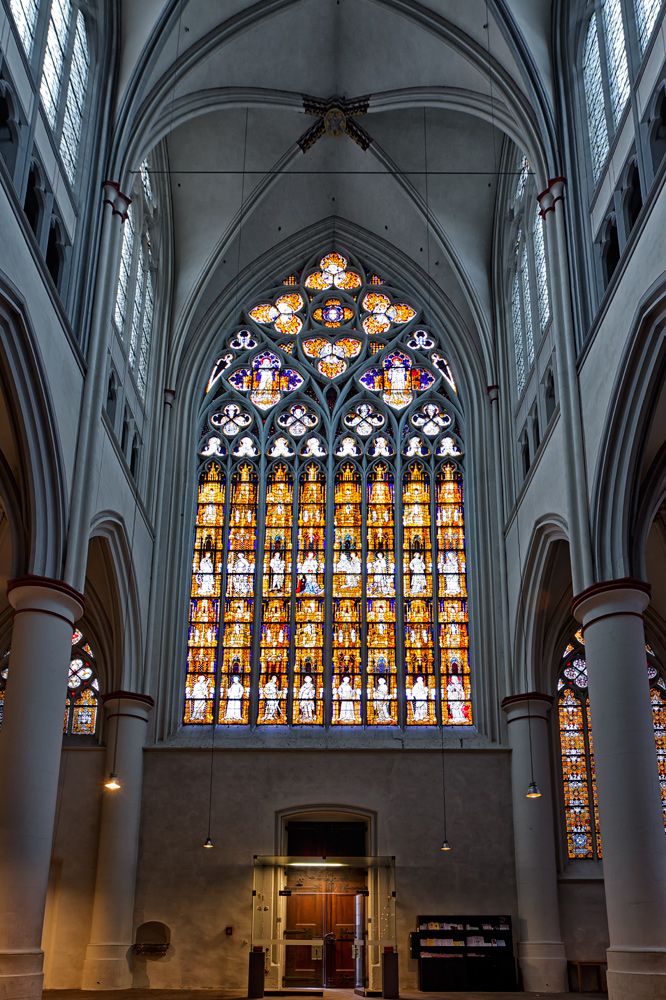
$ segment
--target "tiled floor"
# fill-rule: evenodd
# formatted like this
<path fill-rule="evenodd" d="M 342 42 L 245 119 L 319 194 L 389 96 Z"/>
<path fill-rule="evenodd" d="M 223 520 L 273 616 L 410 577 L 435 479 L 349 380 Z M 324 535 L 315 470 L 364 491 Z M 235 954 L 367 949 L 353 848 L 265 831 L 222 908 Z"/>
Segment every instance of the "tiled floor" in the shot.
<path fill-rule="evenodd" d="M 164 990 L 135 989 L 123 991 L 114 991 L 109 994 L 111 1000 L 214 1000 L 242 1000 L 246 995 L 244 991 L 221 990 Z M 579 993 L 551 994 L 519 992 L 503 993 L 472 992 L 460 993 L 424 993 L 417 991 L 402 991 L 400 1000 L 500 1000 L 530 1000 L 530 998 L 547 997 L 551 1000 L 570 1000 Z M 45 1000 L 102 1000 L 102 992 L 71 990 L 44 990 Z M 352 990 L 328 990 L 324 991 L 324 1000 L 357 1000 Z M 607 994 L 594 993 L 582 995 L 602 1000 Z M 298 1000 L 298 994 L 289 994 L 285 993 L 282 1000 Z"/>

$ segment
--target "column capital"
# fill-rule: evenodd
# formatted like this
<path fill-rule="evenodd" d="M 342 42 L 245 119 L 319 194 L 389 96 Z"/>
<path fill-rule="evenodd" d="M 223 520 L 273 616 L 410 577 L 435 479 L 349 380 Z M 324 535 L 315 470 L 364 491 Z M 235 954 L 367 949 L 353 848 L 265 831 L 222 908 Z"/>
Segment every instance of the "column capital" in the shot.
<path fill-rule="evenodd" d="M 128 209 L 132 199 L 128 196 L 122 193 L 118 183 L 108 180 L 102 181 L 103 199 L 103 205 L 109 204 L 112 209 L 112 215 L 119 215 L 122 223 L 125 222 L 128 216 Z"/>
<path fill-rule="evenodd" d="M 564 187 L 566 183 L 566 179 L 560 176 L 550 180 L 546 189 L 536 196 L 539 204 L 541 217 L 544 218 L 549 211 L 554 211 L 556 202 L 563 200 Z"/>
<path fill-rule="evenodd" d="M 146 722 L 155 702 L 151 696 L 122 690 L 118 690 L 101 696 L 105 708 L 107 720 L 116 716 L 127 716 L 137 718 Z"/>
<path fill-rule="evenodd" d="M 507 714 L 507 722 L 511 723 L 523 719 L 547 720 L 548 714 L 554 702 L 553 696 L 544 693 L 533 691 L 505 697 L 501 703 L 502 708 Z"/>
<path fill-rule="evenodd" d="M 651 592 L 651 584 L 628 577 L 593 584 L 572 599 L 572 612 L 576 619 L 583 624 L 584 629 L 593 622 L 602 618 L 620 615 L 632 615 L 642 618 L 642 613 L 649 603 Z"/>
<path fill-rule="evenodd" d="M 31 574 L 8 580 L 7 593 L 9 602 L 15 610 L 15 614 L 32 611 L 50 614 L 64 619 L 73 625 L 81 616 L 85 609 L 85 597 L 64 581 Z"/>

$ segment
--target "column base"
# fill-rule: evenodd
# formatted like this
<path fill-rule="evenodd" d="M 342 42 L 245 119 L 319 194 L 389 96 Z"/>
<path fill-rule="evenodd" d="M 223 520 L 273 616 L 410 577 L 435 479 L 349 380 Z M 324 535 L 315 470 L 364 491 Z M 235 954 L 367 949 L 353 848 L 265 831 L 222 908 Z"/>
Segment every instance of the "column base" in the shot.
<path fill-rule="evenodd" d="M 41 1000 L 43 988 L 43 950 L 15 952 L 0 951 L 0 996 L 5 1000 Z"/>
<path fill-rule="evenodd" d="M 608 965 L 607 978 L 609 1000 L 662 1000 L 666 995 L 666 950 L 634 950 L 609 948 L 607 952 Z"/>
<path fill-rule="evenodd" d="M 523 989 L 528 992 L 557 993 L 568 993 L 567 966 L 563 942 L 518 942 L 518 961 L 522 975 L 523 983 Z"/>
<path fill-rule="evenodd" d="M 132 950 L 132 944 L 91 944 L 87 947 L 83 970 L 81 984 L 81 990 L 120 990 L 131 989 L 133 984 L 133 974 L 131 966 Z"/>

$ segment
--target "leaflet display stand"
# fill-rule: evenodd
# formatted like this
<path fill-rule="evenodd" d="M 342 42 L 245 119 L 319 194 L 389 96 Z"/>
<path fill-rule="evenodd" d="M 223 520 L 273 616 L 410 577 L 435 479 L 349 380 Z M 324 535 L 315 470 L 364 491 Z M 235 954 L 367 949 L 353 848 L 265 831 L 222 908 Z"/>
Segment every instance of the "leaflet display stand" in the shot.
<path fill-rule="evenodd" d="M 419 960 L 419 990 L 426 992 L 437 992 L 474 990 L 496 992 L 508 991 L 516 989 L 516 976 L 510 916 L 502 915 L 422 915 L 417 917 L 417 931 L 411 934 L 411 957 Z"/>

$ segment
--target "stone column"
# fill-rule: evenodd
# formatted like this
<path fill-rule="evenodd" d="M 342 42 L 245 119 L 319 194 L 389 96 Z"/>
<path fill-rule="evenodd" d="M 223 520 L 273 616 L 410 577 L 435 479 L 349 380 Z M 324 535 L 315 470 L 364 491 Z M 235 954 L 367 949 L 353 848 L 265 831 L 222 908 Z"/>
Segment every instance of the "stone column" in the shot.
<path fill-rule="evenodd" d="M 132 970 L 133 920 L 142 788 L 143 756 L 147 721 L 154 702 L 151 697 L 122 690 L 103 696 L 106 715 L 106 778 L 112 772 L 116 772 L 121 788 L 114 790 L 102 788 L 103 795 L 90 943 L 86 949 L 81 988 L 87 990 L 128 989 L 132 987 Z"/>
<path fill-rule="evenodd" d="M 551 696 L 535 692 L 505 698 L 501 705 L 507 715 L 512 756 L 513 819 L 519 920 L 518 939 L 518 958 L 525 991 L 567 992 L 567 965 L 560 927 L 549 752 L 548 717 L 553 701 Z M 541 798 L 528 799 L 526 795 L 533 773 Z"/>
<path fill-rule="evenodd" d="M 42 925 L 47 892 L 63 732 L 63 721 L 74 623 L 84 611 L 84 598 L 63 582 L 36 576 L 25 576 L 8 582 L 8 599 L 15 610 L 2 730 L 0 734 L 0 996 L 7 1000 L 36 1000 L 41 997 L 43 981 Z"/>
<path fill-rule="evenodd" d="M 666 996 L 666 842 L 659 787 L 642 614 L 649 601 L 650 585 L 627 578 L 593 585 L 573 599 L 573 612 L 583 626 L 588 677 L 610 946 L 607 951 L 609 1000 L 655 1000 Z"/>
<path fill-rule="evenodd" d="M 87 372 L 83 388 L 75 463 L 70 502 L 70 526 L 68 536 L 64 578 L 73 586 L 82 588 L 84 584 L 94 492 L 89 487 L 89 478 L 101 431 L 101 415 L 106 389 L 106 364 L 107 346 L 111 332 L 111 319 L 118 278 L 118 253 L 122 225 L 126 220 L 131 199 L 122 193 L 117 182 L 105 181 L 102 186 L 103 194 L 103 213 L 94 299 L 86 357 Z"/>

